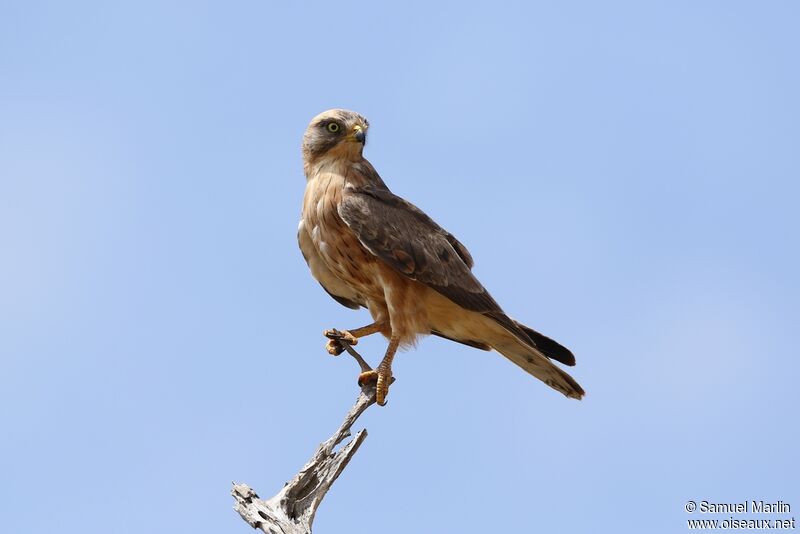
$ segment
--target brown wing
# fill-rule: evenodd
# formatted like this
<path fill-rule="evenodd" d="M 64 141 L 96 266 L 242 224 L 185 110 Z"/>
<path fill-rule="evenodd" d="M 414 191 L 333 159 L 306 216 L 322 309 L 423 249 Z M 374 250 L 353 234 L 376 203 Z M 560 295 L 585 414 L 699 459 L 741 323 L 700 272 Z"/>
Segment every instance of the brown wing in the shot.
<path fill-rule="evenodd" d="M 367 249 L 402 274 L 429 286 L 466 309 L 481 312 L 501 312 L 498 305 L 471 272 L 472 259 L 465 247 L 453 236 L 442 228 L 415 206 L 385 189 L 370 186 L 359 188 L 346 188 L 338 210 L 339 215 Z"/>
<path fill-rule="evenodd" d="M 574 366 L 574 357 L 568 349 L 509 318 L 472 273 L 473 260 L 466 247 L 413 204 L 395 195 L 381 184 L 377 186 L 346 187 L 338 211 L 339 215 L 367 249 L 399 272 L 434 289 L 455 303 L 469 310 L 481 313 L 491 318 L 528 345 L 534 347 L 546 356 Z M 476 342 L 485 350 L 486 346 L 475 341 L 467 341 L 474 346 Z"/>

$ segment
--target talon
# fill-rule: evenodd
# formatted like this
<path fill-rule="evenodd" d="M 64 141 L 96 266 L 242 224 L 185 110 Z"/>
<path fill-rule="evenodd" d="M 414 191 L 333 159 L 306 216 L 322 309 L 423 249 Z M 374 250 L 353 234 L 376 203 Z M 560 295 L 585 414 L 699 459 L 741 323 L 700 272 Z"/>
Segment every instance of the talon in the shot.
<path fill-rule="evenodd" d="M 376 403 L 381 406 L 386 406 L 386 397 L 388 394 L 389 387 L 394 380 L 392 376 L 391 369 L 380 366 L 378 372 L 376 390 Z"/>
<path fill-rule="evenodd" d="M 341 343 L 337 340 L 331 339 L 326 344 L 325 348 L 328 353 L 334 356 L 338 356 L 343 353 L 345 349 Z"/>
<path fill-rule="evenodd" d="M 341 340 L 352 346 L 358 344 L 358 339 L 348 331 L 339 331 L 335 329 L 328 329 L 323 332 L 323 335 L 329 339 L 325 347 L 327 352 L 332 355 L 337 356 L 341 354 L 345 351 L 345 347 L 342 345 Z"/>
<path fill-rule="evenodd" d="M 386 397 L 388 394 L 389 386 L 395 381 L 390 368 L 379 367 L 378 369 L 367 371 L 360 374 L 358 379 L 358 383 L 361 387 L 372 382 L 376 383 L 376 402 L 381 406 L 385 406 L 387 402 Z"/>
<path fill-rule="evenodd" d="M 324 336 L 330 339 L 335 340 L 342 340 L 352 345 L 358 345 L 358 338 L 353 335 L 350 331 L 339 331 L 335 329 L 328 329 L 323 332 Z"/>

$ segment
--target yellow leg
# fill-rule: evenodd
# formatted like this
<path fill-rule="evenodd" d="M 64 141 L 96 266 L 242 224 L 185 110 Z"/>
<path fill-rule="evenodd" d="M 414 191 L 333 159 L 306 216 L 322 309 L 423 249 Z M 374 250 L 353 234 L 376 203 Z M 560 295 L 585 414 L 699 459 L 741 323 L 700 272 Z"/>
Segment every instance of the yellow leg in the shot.
<path fill-rule="evenodd" d="M 340 331 L 333 329 L 324 330 L 323 335 L 329 339 L 326 345 L 326 349 L 329 354 L 337 356 L 343 352 L 344 348 L 338 340 L 342 340 L 351 345 L 356 345 L 358 342 L 358 338 L 364 337 L 379 332 L 385 324 L 376 322 L 369 325 L 351 330 Z"/>
<path fill-rule="evenodd" d="M 394 336 L 390 340 L 385 356 L 376 369 L 361 373 L 358 381 L 360 385 L 373 380 L 377 380 L 376 389 L 376 401 L 380 406 L 385 406 L 389 387 L 393 380 L 391 366 L 399 345 L 399 338 Z"/>

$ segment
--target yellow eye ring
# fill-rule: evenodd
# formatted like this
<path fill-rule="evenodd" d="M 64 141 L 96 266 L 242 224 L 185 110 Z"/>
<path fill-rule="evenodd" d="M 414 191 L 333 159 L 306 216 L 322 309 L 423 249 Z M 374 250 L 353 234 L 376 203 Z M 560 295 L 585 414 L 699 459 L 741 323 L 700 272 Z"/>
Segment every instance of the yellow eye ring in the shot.
<path fill-rule="evenodd" d="M 332 122 L 328 124 L 327 128 L 329 132 L 334 133 L 338 132 L 340 128 L 340 127 L 337 122 L 336 124 L 335 122 Z"/>

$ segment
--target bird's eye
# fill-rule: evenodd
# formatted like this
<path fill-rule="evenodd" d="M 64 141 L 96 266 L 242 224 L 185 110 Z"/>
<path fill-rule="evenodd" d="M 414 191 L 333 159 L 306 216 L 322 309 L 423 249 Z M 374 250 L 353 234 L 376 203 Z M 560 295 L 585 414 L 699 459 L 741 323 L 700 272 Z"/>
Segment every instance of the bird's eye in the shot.
<path fill-rule="evenodd" d="M 339 124 L 335 122 L 332 122 L 327 125 L 328 132 L 334 133 L 338 132 L 340 128 Z"/>

